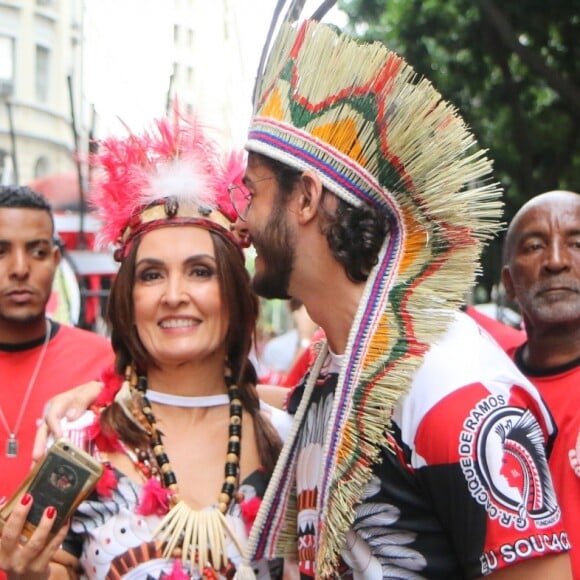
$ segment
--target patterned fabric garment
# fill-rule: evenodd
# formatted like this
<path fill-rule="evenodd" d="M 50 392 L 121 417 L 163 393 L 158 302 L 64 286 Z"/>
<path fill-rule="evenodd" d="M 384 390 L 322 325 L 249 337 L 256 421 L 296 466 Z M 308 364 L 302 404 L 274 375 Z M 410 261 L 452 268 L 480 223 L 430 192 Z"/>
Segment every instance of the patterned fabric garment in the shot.
<path fill-rule="evenodd" d="M 580 579 L 580 522 L 578 518 L 580 510 L 580 358 L 568 364 L 542 372 L 526 367 L 521 357 L 522 347 L 508 351 L 520 369 L 536 387 L 546 402 L 554 418 L 558 431 L 549 459 L 549 464 L 558 498 L 562 508 L 563 518 L 570 537 L 572 548 L 571 555 L 574 577 Z"/>
<path fill-rule="evenodd" d="M 432 579 L 474 578 L 534 557 L 570 549 L 543 450 L 553 433 L 552 418 L 532 385 L 522 376 L 502 350 L 465 315 L 460 314 L 441 342 L 431 349 L 415 376 L 411 390 L 395 409 L 392 442 L 396 453 L 385 451 L 356 511 L 354 524 L 346 537 L 339 577 L 360 580 L 375 580 L 379 578 Z M 296 473 L 298 505 L 298 551 L 302 579 L 316 577 L 314 565 L 321 508 L 317 495 L 324 464 L 323 453 L 341 358 L 330 353 L 320 375 L 299 437 Z M 294 392 L 289 404 L 291 413 L 297 408 L 303 385 Z"/>
<path fill-rule="evenodd" d="M 82 503 L 72 523 L 72 534 L 67 547 L 69 551 L 74 551 L 74 534 L 81 549 L 80 560 L 85 573 L 82 578 L 98 579 L 129 578 L 154 580 L 170 576 L 176 562 L 162 558 L 162 545 L 152 540 L 153 533 L 161 520 L 159 516 L 151 515 L 143 516 L 135 512 L 143 488 L 119 473 L 120 478 L 118 485 L 111 498 L 95 497 Z M 241 487 L 247 498 L 257 494 L 256 485 L 262 493 L 265 488 L 266 480 L 263 473 L 255 472 Z M 244 538 L 247 532 L 237 503 L 235 509 L 226 515 L 228 522 L 239 538 Z M 267 561 L 262 561 L 254 564 L 254 570 L 258 579 L 266 580 L 277 576 L 271 576 Z M 241 559 L 234 545 L 228 542 L 228 556 L 232 564 L 232 576 Z M 196 579 L 201 577 L 195 574 Z"/>
<path fill-rule="evenodd" d="M 163 517 L 155 515 L 140 515 L 137 510 L 144 487 L 115 470 L 118 482 L 110 498 L 99 495 L 95 492 L 81 504 L 72 520 L 71 529 L 63 546 L 65 550 L 79 558 L 84 572 L 82 578 L 94 580 L 115 579 L 155 580 L 186 577 L 174 559 L 163 559 L 162 554 L 163 548 L 161 544 L 153 540 L 153 534 Z M 246 501 L 262 497 L 269 479 L 265 472 L 257 470 L 243 481 L 239 489 Z M 240 505 L 234 502 L 226 515 L 226 519 L 243 547 L 247 537 L 247 524 L 242 517 Z M 262 561 L 252 563 L 257 580 L 281 579 L 281 561 Z M 226 538 L 229 562 L 226 570 L 214 577 L 217 579 L 232 578 L 242 558 L 232 541 Z M 262 408 L 267 410 L 275 427 L 282 438 L 286 436 L 291 421 L 287 414 L 263 404 Z M 74 433 L 76 425 L 91 423 L 85 419 L 88 413 L 72 424 L 68 424 L 66 431 L 68 437 L 81 445 L 83 440 L 82 432 Z M 196 580 L 202 577 L 195 572 L 190 578 Z"/>

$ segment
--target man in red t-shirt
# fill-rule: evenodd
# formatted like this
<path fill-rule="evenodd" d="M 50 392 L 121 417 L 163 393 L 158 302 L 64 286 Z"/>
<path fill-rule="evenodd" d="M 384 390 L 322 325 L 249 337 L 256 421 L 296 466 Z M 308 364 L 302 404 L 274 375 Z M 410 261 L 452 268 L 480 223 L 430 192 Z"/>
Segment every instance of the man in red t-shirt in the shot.
<path fill-rule="evenodd" d="M 507 350 L 520 369 L 536 386 L 547 403 L 559 430 L 548 462 L 572 546 L 571 554 L 575 578 L 580 578 L 580 524 L 578 518 L 580 511 L 580 234 L 580 194 L 563 191 L 552 191 L 534 197 L 520 209 L 510 224 L 506 239 L 503 281 L 509 297 L 518 301 L 524 318 L 527 335 L 527 343 Z"/>
<path fill-rule="evenodd" d="M 77 385 L 99 377 L 103 368 L 113 363 L 113 354 L 107 339 L 94 333 L 57 323 L 46 316 L 46 305 L 51 292 L 54 275 L 60 260 L 60 251 L 54 240 L 54 223 L 50 206 L 44 198 L 26 187 L 0 186 L 0 474 L 0 499 L 11 495 L 30 471 L 33 442 L 38 422 L 42 417 L 45 404 L 54 395 Z"/>

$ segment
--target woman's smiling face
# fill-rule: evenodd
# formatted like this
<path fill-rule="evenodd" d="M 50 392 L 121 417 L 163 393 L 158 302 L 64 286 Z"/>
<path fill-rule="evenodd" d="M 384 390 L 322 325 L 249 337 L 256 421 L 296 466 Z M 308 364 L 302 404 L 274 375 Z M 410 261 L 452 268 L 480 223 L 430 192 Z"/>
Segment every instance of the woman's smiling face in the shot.
<path fill-rule="evenodd" d="M 157 366 L 185 364 L 208 357 L 218 356 L 222 362 L 225 357 L 225 338 L 227 331 L 227 313 L 221 298 L 214 246 L 209 232 L 205 229 L 193 226 L 174 226 L 159 228 L 143 235 L 137 251 L 133 294 L 135 321 L 139 338 Z"/>

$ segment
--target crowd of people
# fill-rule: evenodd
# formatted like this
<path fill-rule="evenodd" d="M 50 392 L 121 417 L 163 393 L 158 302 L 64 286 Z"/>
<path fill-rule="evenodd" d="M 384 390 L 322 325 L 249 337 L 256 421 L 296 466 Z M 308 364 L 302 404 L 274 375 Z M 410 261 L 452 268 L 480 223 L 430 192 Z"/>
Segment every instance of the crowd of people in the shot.
<path fill-rule="evenodd" d="M 4 367 L 0 414 L 5 439 L 1 493 L 9 496 L 27 475 L 36 425 L 73 438 L 105 465 L 103 477 L 66 526 L 51 536 L 54 508 L 48 508 L 28 543 L 19 540 L 34 498 L 26 493 L 4 519 L 0 540 L 0 567 L 11 580 L 45 578 L 239 578 L 350 578 L 358 580 L 385 578 L 580 578 L 580 529 L 575 516 L 580 506 L 580 424 L 578 382 L 580 363 L 580 194 L 556 190 L 534 197 L 520 209 L 507 228 L 502 283 L 522 312 L 526 332 L 503 347 L 461 307 L 476 274 L 483 243 L 501 230 L 501 190 L 491 177 L 492 165 L 457 112 L 428 82 L 417 81 L 411 66 L 380 43 L 360 43 L 322 23 L 282 24 L 258 82 L 244 153 L 226 150 L 202 119 L 177 115 L 156 121 L 144 133 L 103 140 L 95 159 L 99 176 L 92 186 L 92 202 L 103 224 L 100 241 L 113 246 L 120 266 L 107 304 L 111 341 L 49 321 L 44 310 L 58 256 L 49 205 L 27 188 L 3 188 L 0 200 L 0 364 Z M 259 313 L 257 297 L 295 300 L 309 314 L 311 347 L 294 332 L 286 366 L 298 365 L 293 389 L 260 386 L 251 355 Z M 252 279 L 244 267 L 244 249 L 251 243 L 257 252 Z"/>

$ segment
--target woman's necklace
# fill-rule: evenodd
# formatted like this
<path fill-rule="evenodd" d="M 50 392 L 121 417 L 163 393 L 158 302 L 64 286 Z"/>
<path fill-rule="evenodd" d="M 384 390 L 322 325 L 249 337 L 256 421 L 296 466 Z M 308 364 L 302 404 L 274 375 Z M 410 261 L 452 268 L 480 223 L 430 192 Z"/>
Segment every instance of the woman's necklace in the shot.
<path fill-rule="evenodd" d="M 184 396 L 174 395 L 149 389 L 147 391 L 147 397 L 149 401 L 163 405 L 172 406 L 183 408 L 201 408 L 225 405 L 230 402 L 230 398 L 227 394 L 208 396 Z"/>
<path fill-rule="evenodd" d="M 45 356 L 50 338 L 52 328 L 50 320 L 46 317 L 46 332 L 42 348 L 33 371 L 30 378 L 13 428 L 11 429 L 9 425 L 4 412 L 0 406 L 0 421 L 8 436 L 6 441 L 5 456 L 9 458 L 15 458 L 18 456 L 19 446 L 18 435 L 30 397 L 36 383 L 37 378 Z"/>
<path fill-rule="evenodd" d="M 243 556 L 243 549 L 238 539 L 226 520 L 225 515 L 233 498 L 239 478 L 239 463 L 241 447 L 242 406 L 237 385 L 231 384 L 231 379 L 227 377 L 230 410 L 229 435 L 225 468 L 225 479 L 218 497 L 217 507 L 203 510 L 195 510 L 179 499 L 177 481 L 164 448 L 161 434 L 158 428 L 147 393 L 147 378 L 140 375 L 136 387 L 141 395 L 141 411 L 149 426 L 150 445 L 158 467 L 163 486 L 171 492 L 171 508 L 154 533 L 157 538 L 165 544 L 163 555 L 167 559 L 180 551 L 182 566 L 189 565 L 190 573 L 196 565 L 201 575 L 206 567 L 211 566 L 215 571 L 227 566 L 228 560 L 225 540 L 227 534 Z"/>

